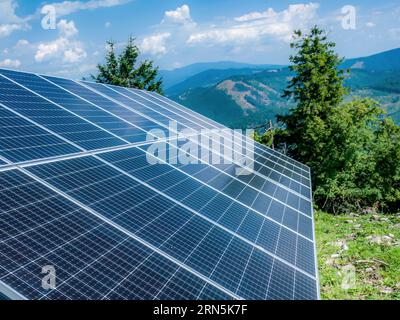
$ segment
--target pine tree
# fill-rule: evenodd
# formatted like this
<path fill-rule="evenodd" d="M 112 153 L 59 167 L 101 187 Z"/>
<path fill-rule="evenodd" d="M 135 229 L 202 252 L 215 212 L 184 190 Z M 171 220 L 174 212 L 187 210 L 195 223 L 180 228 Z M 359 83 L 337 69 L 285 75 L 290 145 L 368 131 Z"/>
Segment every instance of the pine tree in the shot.
<path fill-rule="evenodd" d="M 325 121 L 334 108 L 340 104 L 347 90 L 343 87 L 344 71 L 337 70 L 342 61 L 333 50 L 335 44 L 327 41 L 326 33 L 315 26 L 311 29 L 310 33 L 305 35 L 299 30 L 294 33 L 295 40 L 290 46 L 297 50 L 297 54 L 289 58 L 292 64 L 289 69 L 295 73 L 282 97 L 294 100 L 298 105 L 287 115 L 279 116 L 277 120 L 284 124 L 286 130 L 277 132 L 277 142 L 284 141 L 289 145 L 288 153 L 295 158 L 313 167 L 314 161 L 319 161 L 318 157 L 323 146 L 322 137 L 329 134 Z"/>
<path fill-rule="evenodd" d="M 118 57 L 117 58 L 115 47 L 115 42 L 111 41 L 107 41 L 108 50 L 105 64 L 97 64 L 98 73 L 96 76 L 92 75 L 91 78 L 97 82 L 127 87 L 131 87 L 150 91 L 154 91 L 162 94 L 162 79 L 158 75 L 158 67 L 154 67 L 153 61 L 146 60 L 139 63 L 137 61 L 140 54 L 140 50 L 135 44 L 135 39 L 130 37 L 127 44 Z"/>

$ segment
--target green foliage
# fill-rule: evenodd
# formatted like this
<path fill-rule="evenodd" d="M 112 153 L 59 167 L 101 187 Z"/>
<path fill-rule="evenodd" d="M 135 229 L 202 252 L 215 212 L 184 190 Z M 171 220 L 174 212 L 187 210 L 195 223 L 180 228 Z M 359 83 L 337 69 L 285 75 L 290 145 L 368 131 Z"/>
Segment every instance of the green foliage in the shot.
<path fill-rule="evenodd" d="M 97 82 L 141 89 L 162 93 L 162 79 L 158 78 L 158 67 L 154 67 L 153 61 L 146 60 L 141 62 L 136 66 L 140 52 L 138 47 L 134 44 L 135 38 L 130 37 L 126 46 L 118 57 L 115 52 L 115 43 L 112 41 L 108 41 L 108 50 L 105 64 L 97 64 L 98 72 L 96 76 L 92 75 L 91 78 Z"/>
<path fill-rule="evenodd" d="M 273 146 L 274 136 L 274 131 L 270 130 L 269 130 L 262 134 L 259 134 L 255 131 L 253 135 L 253 139 L 258 142 L 262 144 L 269 146 L 267 147 L 271 147 Z"/>
<path fill-rule="evenodd" d="M 323 31 L 314 26 L 309 34 L 303 36 L 299 30 L 295 34 L 297 41 L 291 45 L 297 50 L 297 55 L 290 58 L 294 65 L 290 67 L 295 74 L 283 96 L 295 99 L 296 106 L 289 114 L 278 117 L 284 128 L 274 131 L 275 145 L 281 146 L 285 142 L 289 154 L 298 160 L 310 166 L 313 174 L 314 198 L 316 204 L 325 210 L 336 213 L 345 210 L 359 210 L 366 207 L 376 207 L 380 209 L 390 209 L 398 207 L 400 203 L 400 128 L 389 118 L 384 118 L 384 112 L 376 102 L 368 98 L 357 98 L 349 102 L 344 102 L 345 89 L 343 85 L 344 73 L 337 69 L 342 60 L 333 52 L 334 43 L 328 42 Z"/>

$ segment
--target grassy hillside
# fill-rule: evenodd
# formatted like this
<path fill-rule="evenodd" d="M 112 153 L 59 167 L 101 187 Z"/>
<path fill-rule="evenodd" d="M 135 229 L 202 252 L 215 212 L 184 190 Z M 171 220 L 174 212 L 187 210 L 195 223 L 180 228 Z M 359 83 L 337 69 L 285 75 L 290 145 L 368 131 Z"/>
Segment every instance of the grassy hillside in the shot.
<path fill-rule="evenodd" d="M 400 299 L 400 213 L 389 215 L 372 214 L 334 215 L 316 211 L 315 218 L 317 248 L 321 293 L 321 299 L 350 299 L 354 300 L 371 299 Z M 355 274 L 355 281 L 346 281 L 347 275 Z"/>

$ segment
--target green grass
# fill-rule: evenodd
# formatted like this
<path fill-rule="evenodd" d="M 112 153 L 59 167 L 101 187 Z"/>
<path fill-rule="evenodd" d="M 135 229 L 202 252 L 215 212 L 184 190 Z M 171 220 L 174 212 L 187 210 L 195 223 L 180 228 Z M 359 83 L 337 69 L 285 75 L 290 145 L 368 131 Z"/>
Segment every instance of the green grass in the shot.
<path fill-rule="evenodd" d="M 400 299 L 400 214 L 384 215 L 376 214 L 354 215 L 333 215 L 317 211 L 315 217 L 317 248 L 321 294 L 321 299 L 351 299 L 355 300 L 368 299 Z M 343 289 L 343 281 L 349 273 L 345 269 L 354 270 L 355 280 L 348 289 Z"/>

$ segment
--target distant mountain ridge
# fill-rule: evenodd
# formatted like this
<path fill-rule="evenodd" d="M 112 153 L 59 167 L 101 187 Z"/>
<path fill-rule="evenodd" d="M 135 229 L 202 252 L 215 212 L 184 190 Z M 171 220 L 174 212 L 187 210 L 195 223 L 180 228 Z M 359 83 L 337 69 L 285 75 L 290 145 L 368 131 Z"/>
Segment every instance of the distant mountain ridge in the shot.
<path fill-rule="evenodd" d="M 348 68 L 359 69 L 375 71 L 400 70 L 400 48 L 394 49 L 375 54 L 370 56 L 350 59 L 345 60 L 342 67 Z"/>
<path fill-rule="evenodd" d="M 264 69 L 279 68 L 284 66 L 279 65 L 267 64 L 256 64 L 244 63 L 229 61 L 219 61 L 215 62 L 204 62 L 192 64 L 179 68 L 172 70 L 160 70 L 159 74 L 163 79 L 164 89 L 167 89 L 197 74 L 207 70 L 215 70 L 238 69 Z"/>
<path fill-rule="evenodd" d="M 232 69 L 206 70 L 192 76 L 166 90 L 168 96 L 178 102 L 215 120 L 231 127 L 252 127 L 275 118 L 276 114 L 287 112 L 293 104 L 283 99 L 281 95 L 292 75 L 288 68 L 270 69 L 261 70 L 252 68 Z M 352 88 L 351 96 L 370 97 L 376 99 L 394 120 L 400 123 L 400 49 L 395 49 L 367 57 L 349 59 L 344 62 L 342 67 L 352 69 L 349 77 L 344 84 Z"/>

